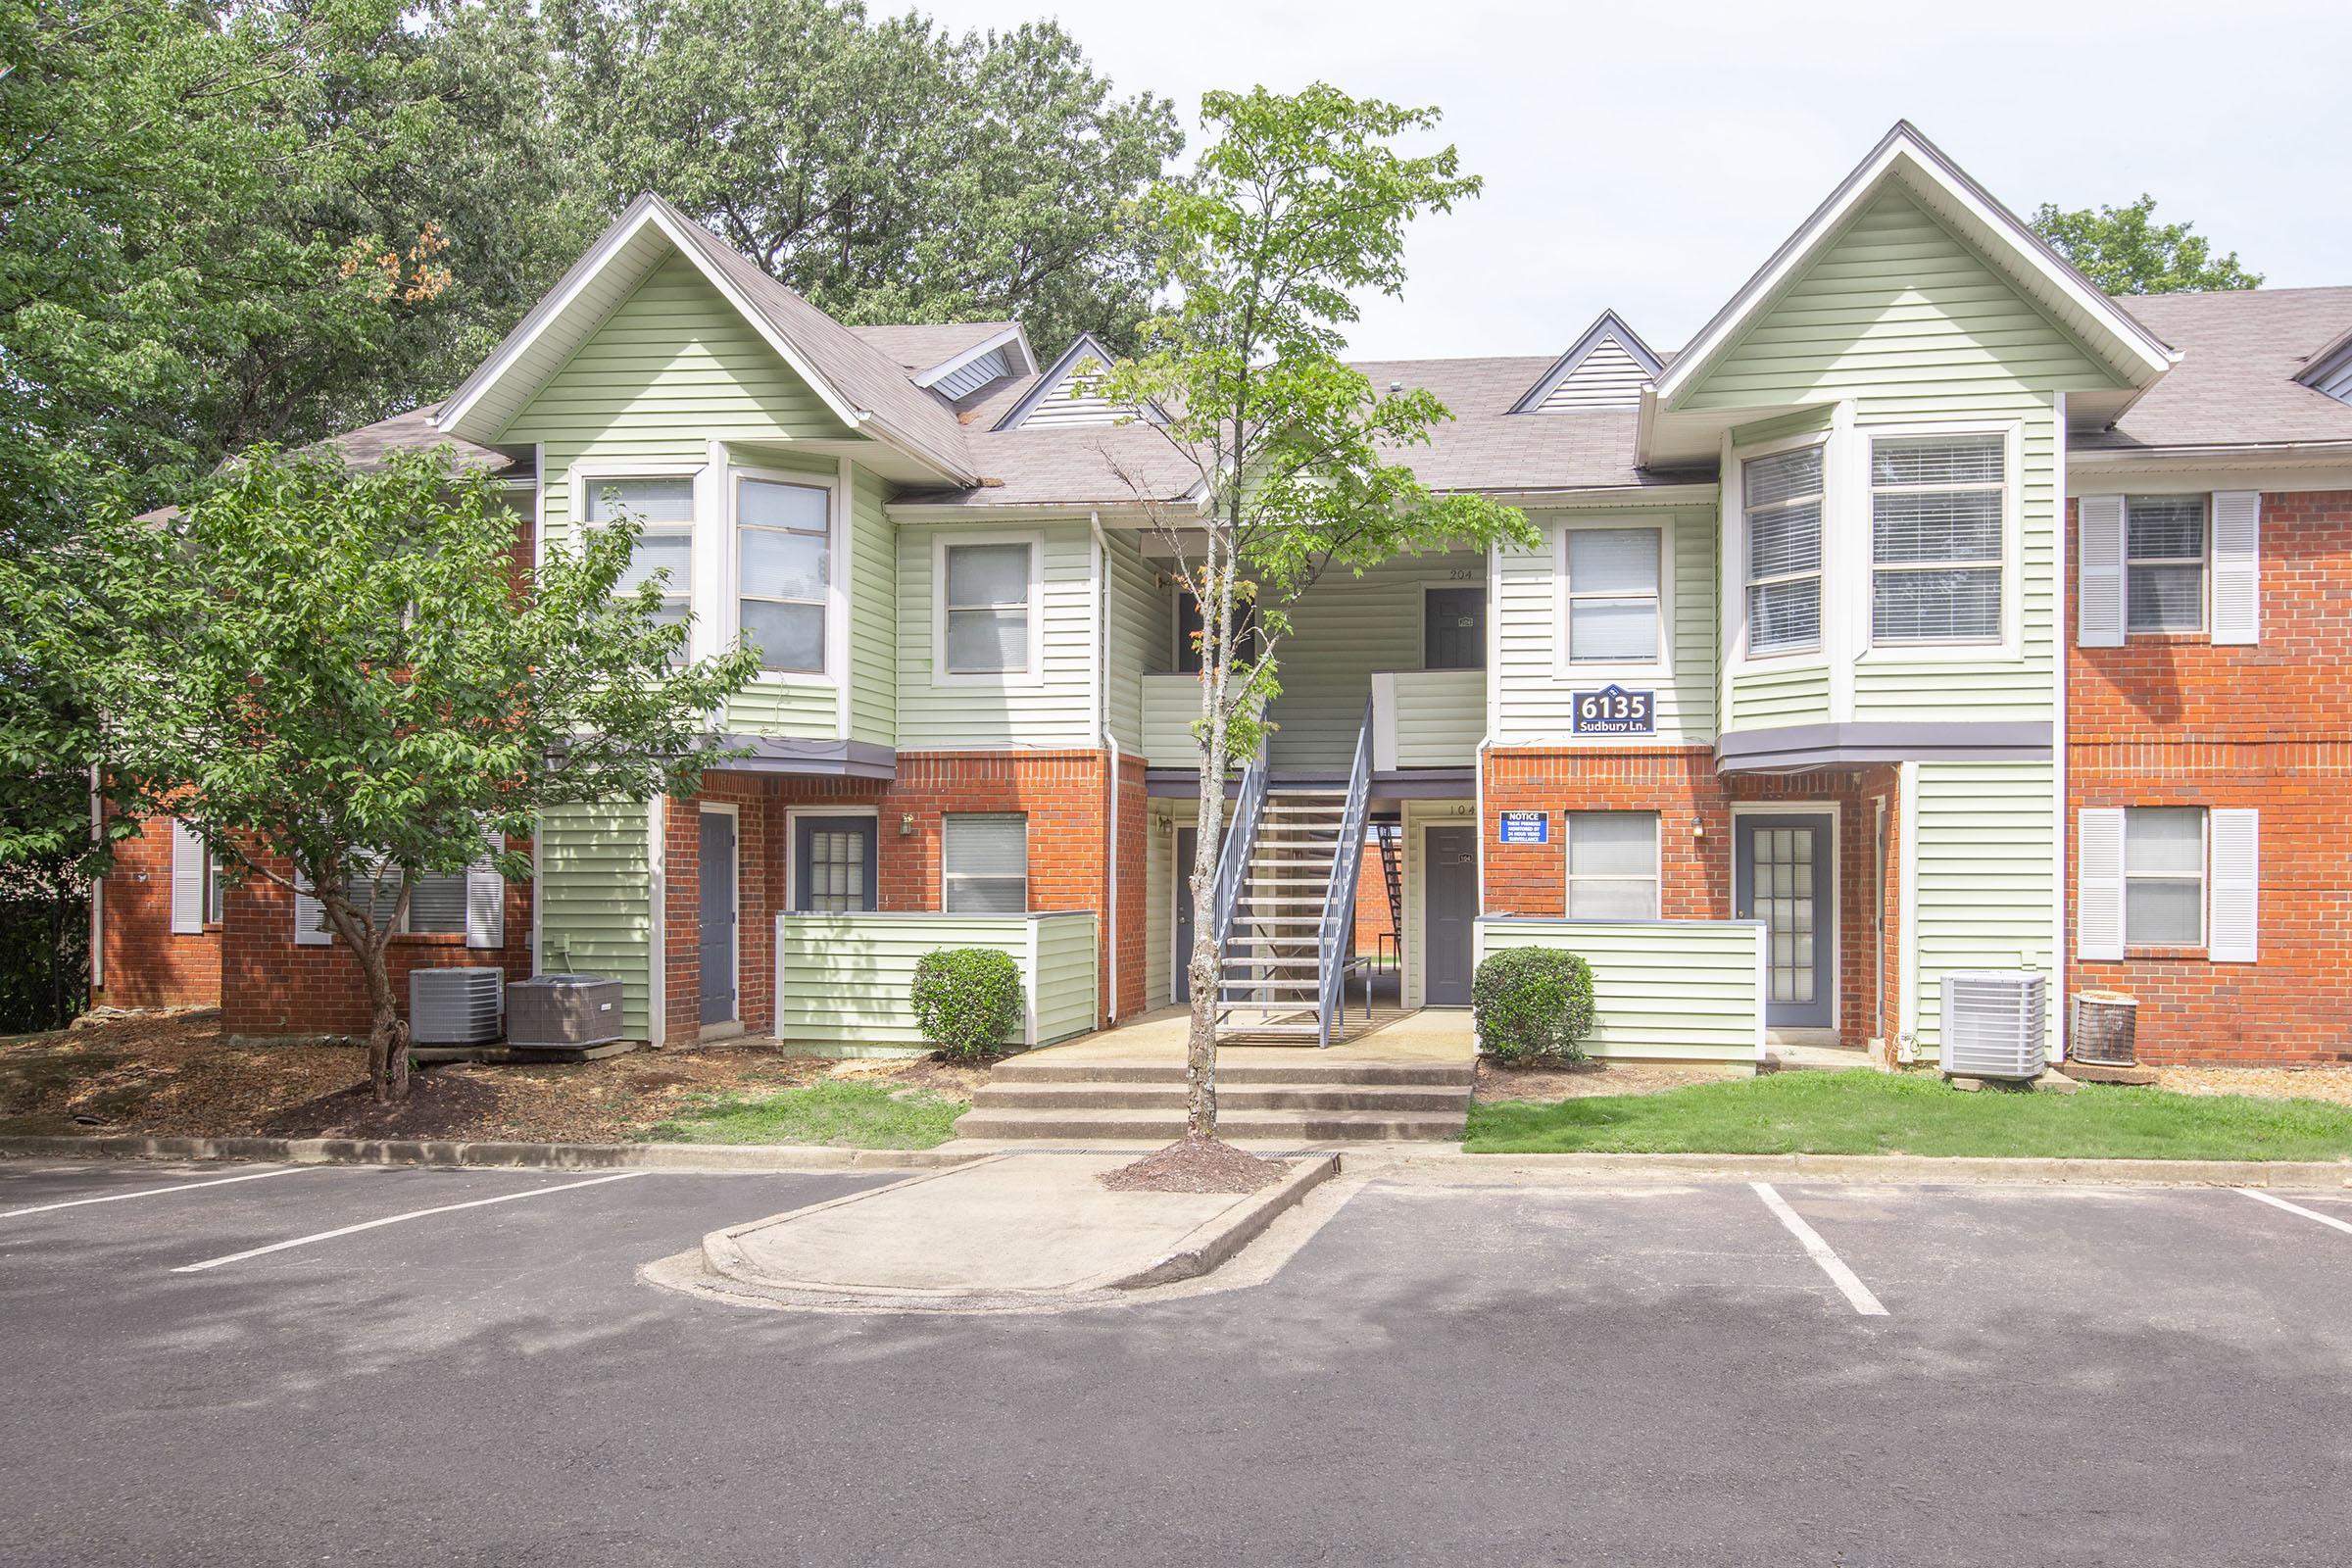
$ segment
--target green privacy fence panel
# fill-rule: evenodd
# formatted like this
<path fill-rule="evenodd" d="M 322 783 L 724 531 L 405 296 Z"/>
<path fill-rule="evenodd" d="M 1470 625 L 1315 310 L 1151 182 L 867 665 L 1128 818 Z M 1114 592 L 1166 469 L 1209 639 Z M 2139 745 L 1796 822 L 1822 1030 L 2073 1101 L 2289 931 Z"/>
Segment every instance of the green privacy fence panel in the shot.
<path fill-rule="evenodd" d="M 1476 922 L 1475 957 L 1502 949 L 1534 947 L 1569 951 L 1585 958 L 1592 971 L 1596 1020 L 1586 1046 L 1592 1055 L 1659 1059 L 1752 1061 L 1761 1057 L 1764 1024 L 1764 926 L 1754 921 L 1610 921 L 1495 916 Z"/>
<path fill-rule="evenodd" d="M 1041 1046 L 1093 1030 L 1097 1017 L 1096 917 L 1090 912 L 1003 915 L 957 915 L 911 912 L 866 912 L 838 914 L 782 914 L 777 917 L 776 1037 L 785 1041 L 876 1045 L 923 1045 L 907 997 L 916 966 L 925 955 L 944 948 L 988 948 L 1007 953 L 1019 965 L 1029 1011 L 1022 1038 L 1006 1044 Z"/>

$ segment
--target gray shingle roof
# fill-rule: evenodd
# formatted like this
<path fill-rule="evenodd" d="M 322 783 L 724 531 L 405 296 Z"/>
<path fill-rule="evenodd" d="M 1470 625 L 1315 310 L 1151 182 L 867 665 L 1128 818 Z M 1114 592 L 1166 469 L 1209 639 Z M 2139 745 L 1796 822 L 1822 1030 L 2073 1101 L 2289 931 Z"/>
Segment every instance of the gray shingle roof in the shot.
<path fill-rule="evenodd" d="M 909 373 L 920 373 L 952 360 L 982 343 L 1015 327 L 1013 320 L 976 322 L 859 325 L 850 329 L 856 336 L 885 354 Z"/>
<path fill-rule="evenodd" d="M 440 406 L 436 404 L 400 414 L 326 439 L 318 444 L 333 449 L 350 467 L 365 469 L 379 466 L 390 454 L 399 451 L 448 449 L 458 465 L 477 467 L 497 478 L 528 478 L 533 476 L 533 453 L 513 453 L 482 445 L 440 431 L 433 421 Z"/>
<path fill-rule="evenodd" d="M 2352 408 L 2294 380 L 2309 359 L 2352 327 L 2352 286 L 2124 296 L 2119 303 L 2183 358 L 2109 430 L 2071 437 L 2075 450 L 2140 450 L 2165 447 L 2352 441 Z"/>

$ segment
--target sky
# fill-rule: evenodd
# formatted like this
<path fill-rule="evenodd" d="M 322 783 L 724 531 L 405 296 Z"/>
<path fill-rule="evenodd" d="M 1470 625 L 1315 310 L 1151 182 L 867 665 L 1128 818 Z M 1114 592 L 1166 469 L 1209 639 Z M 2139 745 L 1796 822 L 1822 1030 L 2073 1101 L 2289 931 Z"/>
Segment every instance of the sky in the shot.
<path fill-rule="evenodd" d="M 1905 117 L 2021 217 L 2045 200 L 2072 209 L 2156 196 L 2158 220 L 2188 220 L 2275 287 L 2352 283 L 2352 135 L 2345 130 L 2341 67 L 2352 58 L 2352 3 L 2080 5 L 2077 0 L 1792 6 L 1769 0 L 1548 4 L 1477 0 L 929 0 L 918 8 L 957 31 L 1056 17 L 1119 89 L 1172 98 L 1194 143 L 1203 89 L 1295 88 L 1321 77 L 1352 94 L 1439 107 L 1469 170 L 1486 177 L 1482 198 L 1411 229 L 1405 296 L 1366 302 L 1350 350 L 1367 359 L 1563 352 L 1603 308 L 1614 308 L 1655 348 L 1682 346 L 1897 121 Z"/>

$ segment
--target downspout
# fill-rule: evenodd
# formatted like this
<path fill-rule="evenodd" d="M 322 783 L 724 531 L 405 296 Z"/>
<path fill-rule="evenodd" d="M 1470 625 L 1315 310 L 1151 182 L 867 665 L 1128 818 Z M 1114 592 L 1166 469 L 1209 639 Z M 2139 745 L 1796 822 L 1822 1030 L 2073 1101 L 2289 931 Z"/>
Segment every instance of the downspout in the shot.
<path fill-rule="evenodd" d="M 2055 393 L 2053 431 L 2056 504 L 2053 521 L 2054 549 L 2053 603 L 2058 607 L 2054 631 L 2053 712 L 2054 805 L 2052 995 L 2053 1019 L 2046 1054 L 2052 1064 L 2064 1061 L 2071 1020 L 2068 994 L 2070 943 L 2067 929 L 2069 834 L 2071 819 L 2071 764 L 2069 746 L 2070 652 L 2076 636 L 2070 612 L 2077 607 L 2068 548 L 2069 456 L 2067 395 Z"/>
<path fill-rule="evenodd" d="M 1097 510 L 1089 514 L 1096 559 L 1096 615 L 1099 638 L 1096 662 L 1097 711 L 1099 734 L 1106 752 L 1108 768 L 1106 825 L 1107 906 L 1105 925 L 1108 980 L 1105 1023 L 1115 1021 L 1119 1008 L 1119 897 L 1118 860 L 1121 750 L 1109 722 L 1109 647 L 1107 611 L 1109 564 L 1106 538 Z"/>

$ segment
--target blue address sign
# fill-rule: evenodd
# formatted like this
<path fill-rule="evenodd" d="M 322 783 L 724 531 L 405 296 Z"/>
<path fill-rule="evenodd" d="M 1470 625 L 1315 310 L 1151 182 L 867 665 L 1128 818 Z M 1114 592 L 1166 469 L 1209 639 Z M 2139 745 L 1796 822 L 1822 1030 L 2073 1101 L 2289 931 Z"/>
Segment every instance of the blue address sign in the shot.
<path fill-rule="evenodd" d="M 1526 844 L 1541 845 L 1548 843 L 1549 812 L 1545 811 L 1504 811 L 1499 813 L 1497 842 L 1506 845 Z"/>
<path fill-rule="evenodd" d="M 1572 733 L 1583 735 L 1655 735 L 1654 692 L 1650 691 L 1629 691 L 1613 683 L 1598 690 L 1573 692 Z"/>

